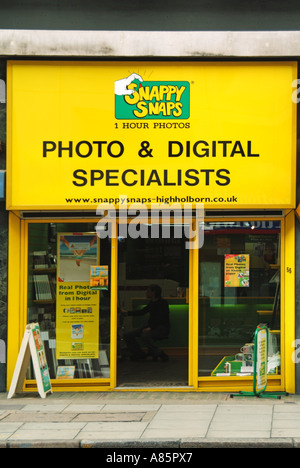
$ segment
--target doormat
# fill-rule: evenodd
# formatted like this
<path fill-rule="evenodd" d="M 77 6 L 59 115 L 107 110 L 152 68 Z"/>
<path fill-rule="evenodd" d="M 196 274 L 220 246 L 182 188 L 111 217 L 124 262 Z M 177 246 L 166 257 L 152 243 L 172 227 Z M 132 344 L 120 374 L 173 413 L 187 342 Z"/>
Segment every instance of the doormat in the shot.
<path fill-rule="evenodd" d="M 188 382 L 161 382 L 163 381 L 155 382 L 146 382 L 142 381 L 144 382 L 129 382 L 123 383 L 116 385 L 119 387 L 139 387 L 143 388 L 148 387 L 175 387 L 184 387 L 188 386 Z"/>

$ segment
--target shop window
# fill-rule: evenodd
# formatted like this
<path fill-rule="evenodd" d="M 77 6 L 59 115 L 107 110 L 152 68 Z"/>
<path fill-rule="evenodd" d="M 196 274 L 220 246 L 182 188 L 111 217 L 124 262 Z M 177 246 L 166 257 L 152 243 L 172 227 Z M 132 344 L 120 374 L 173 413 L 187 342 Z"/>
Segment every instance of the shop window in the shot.
<path fill-rule="evenodd" d="M 199 253 L 199 376 L 230 376 L 253 375 L 253 338 L 256 327 L 261 323 L 267 324 L 270 331 L 269 338 L 269 348 L 268 369 L 270 374 L 280 374 L 280 221 L 245 221 L 241 222 L 209 222 L 205 224 L 204 244 Z"/>
<path fill-rule="evenodd" d="M 28 229 L 28 323 L 38 322 L 45 347 L 47 360 L 51 379 L 101 379 L 110 378 L 110 240 L 97 238 L 94 223 L 30 223 Z M 27 379 L 34 379 L 33 369 L 29 368 Z"/>

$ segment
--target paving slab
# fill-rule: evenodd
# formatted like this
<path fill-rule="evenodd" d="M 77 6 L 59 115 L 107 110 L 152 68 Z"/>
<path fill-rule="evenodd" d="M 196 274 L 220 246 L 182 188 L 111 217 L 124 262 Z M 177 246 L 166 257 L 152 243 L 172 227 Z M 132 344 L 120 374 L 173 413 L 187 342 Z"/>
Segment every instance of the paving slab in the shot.
<path fill-rule="evenodd" d="M 276 429 L 300 429 L 300 420 L 290 419 L 274 419 L 272 424 L 273 430 Z"/>
<path fill-rule="evenodd" d="M 5 433 L 9 432 L 10 433 L 15 431 L 21 427 L 23 423 L 21 422 L 10 422 L 6 423 L 2 421 L 0 421 L 0 433 Z"/>
<path fill-rule="evenodd" d="M 271 425 L 272 419 L 272 414 L 266 415 L 247 415 L 247 417 L 243 416 L 239 414 L 231 414 L 227 415 L 221 414 L 217 413 L 213 417 L 212 422 L 222 424 L 230 424 L 241 425 L 241 428 L 246 427 L 254 424 L 258 425 L 263 424 L 267 422 Z"/>
<path fill-rule="evenodd" d="M 10 412 L 11 411 L 3 411 L 2 413 L 1 411 L 0 417 L 0 421 L 6 418 L 8 414 L 9 416 Z"/>
<path fill-rule="evenodd" d="M 295 413 L 299 414 L 300 412 L 300 404 L 284 404 L 282 405 L 274 405 L 274 414 L 281 413 L 295 414 Z"/>
<path fill-rule="evenodd" d="M 247 415 L 251 415 L 258 414 L 256 415 L 268 414 L 272 414 L 273 410 L 273 406 L 269 405 L 259 405 L 257 406 L 245 404 L 233 405 L 226 404 L 228 405 L 222 404 L 224 405 L 218 405 L 217 409 L 216 410 L 216 414 L 226 414 L 224 415 L 232 414 Z"/>
<path fill-rule="evenodd" d="M 300 438 L 300 428 L 298 429 L 288 428 L 282 429 L 273 429 L 271 433 L 271 437 L 278 438 L 282 437 L 283 438 L 291 437 L 292 438 Z"/>
<path fill-rule="evenodd" d="M 65 413 L 69 412 L 72 413 L 91 413 L 101 412 L 103 409 L 105 405 L 103 404 L 95 404 L 91 403 L 89 404 L 71 404 L 65 407 L 62 411 Z"/>
<path fill-rule="evenodd" d="M 144 431 L 140 439 L 154 439 L 158 440 L 171 438 L 178 439 L 189 437 L 205 437 L 207 432 L 207 427 L 177 427 L 173 427 L 155 428 L 150 427 Z"/>
<path fill-rule="evenodd" d="M 178 412 L 175 410 L 171 412 L 160 412 L 162 411 L 157 412 L 153 419 L 156 421 L 173 421 L 173 423 L 183 422 L 188 421 L 192 422 L 193 421 L 204 421 L 211 420 L 212 416 L 213 416 L 213 412 L 203 412 L 199 411 L 193 412 Z"/>
<path fill-rule="evenodd" d="M 248 430 L 242 431 L 237 429 L 235 430 L 222 429 L 222 430 L 215 429 L 211 429 L 207 434 L 207 438 L 222 439 L 248 439 L 246 438 L 257 439 L 270 438 L 270 431 L 266 430 L 254 430 L 250 431 Z"/>
<path fill-rule="evenodd" d="M 46 422 L 44 421 L 53 422 L 66 422 L 74 420 L 78 414 L 69 413 L 65 414 L 61 413 L 53 413 L 31 412 L 15 412 L 13 413 L 8 413 L 5 418 L 3 418 L 0 422 L 6 423 L 9 422 Z"/>
<path fill-rule="evenodd" d="M 216 410 L 218 406 L 219 405 L 213 404 L 209 404 L 201 405 L 203 404 L 191 405 L 185 405 L 177 404 L 179 405 L 169 404 L 171 405 L 162 404 L 160 407 L 160 412 L 173 412 L 173 411 L 186 413 L 187 412 L 212 412 Z"/>
<path fill-rule="evenodd" d="M 82 431 L 95 432 L 105 432 L 122 431 L 128 434 L 132 432 L 138 432 L 141 434 L 147 427 L 148 423 L 144 422 L 127 422 L 121 421 L 119 422 L 90 422 L 86 423 L 83 428 L 82 426 Z"/>
<path fill-rule="evenodd" d="M 85 413 L 76 415 L 73 419 L 74 422 L 80 421 L 83 422 L 103 422 L 107 421 L 114 422 L 124 421 L 128 422 L 135 421 L 141 421 L 144 417 L 146 413 L 132 413 L 134 412 L 126 413 L 127 412 L 121 413 L 116 412 L 112 413 L 97 413 L 93 414 L 89 413 Z"/>
<path fill-rule="evenodd" d="M 84 422 L 75 422 L 71 421 L 73 422 L 26 422 L 23 424 L 21 429 L 30 431 L 31 430 L 53 430 L 51 431 L 60 430 L 69 430 L 69 429 L 78 431 L 84 428 L 85 424 Z M 18 424 L 16 423 L 8 423 L 11 424 Z M 1 425 L 0 428 L 1 430 Z"/>
<path fill-rule="evenodd" d="M 268 431 L 270 437 L 270 432 L 272 428 L 272 419 L 264 421 L 259 423 L 255 420 L 251 421 L 242 421 L 240 420 L 232 422 L 233 421 L 217 421 L 213 420 L 210 425 L 208 436 L 211 431 L 221 431 L 225 432 L 229 431 L 239 431 L 244 433 L 249 432 L 258 431 L 256 430 Z"/>
<path fill-rule="evenodd" d="M 131 431 L 127 433 L 121 430 L 117 430 L 103 431 L 82 431 L 76 435 L 76 438 L 85 440 L 90 439 L 90 441 L 97 440 L 102 440 L 100 441 L 108 440 L 112 440 L 116 441 L 121 440 L 128 440 L 135 441 L 140 439 L 141 435 L 141 431 Z"/>
<path fill-rule="evenodd" d="M 276 412 L 274 411 L 273 415 L 273 419 L 274 421 L 283 420 L 300 420 L 300 412 Z"/>
<path fill-rule="evenodd" d="M 60 429 L 52 430 L 42 429 L 44 430 L 38 429 L 39 430 L 34 429 L 28 430 L 30 429 L 20 429 L 12 434 L 9 438 L 9 440 L 21 440 L 26 441 L 37 440 L 41 441 L 52 440 L 64 440 L 62 441 L 73 440 L 77 435 L 80 430 L 70 429 Z"/>
<path fill-rule="evenodd" d="M 26 411 L 33 412 L 44 412 L 42 413 L 52 412 L 54 413 L 61 412 L 68 406 L 64 404 L 63 405 L 59 404 L 38 404 L 34 403 L 36 404 L 28 404 L 24 406 L 21 410 L 21 411 L 26 412 Z"/>
<path fill-rule="evenodd" d="M 156 411 L 160 409 L 162 405 L 158 404 L 146 404 L 142 403 L 144 404 L 117 404 L 113 405 L 109 404 L 105 404 L 105 412 L 115 412 L 113 411 L 121 412 L 119 411 L 128 412 L 139 412 Z"/>

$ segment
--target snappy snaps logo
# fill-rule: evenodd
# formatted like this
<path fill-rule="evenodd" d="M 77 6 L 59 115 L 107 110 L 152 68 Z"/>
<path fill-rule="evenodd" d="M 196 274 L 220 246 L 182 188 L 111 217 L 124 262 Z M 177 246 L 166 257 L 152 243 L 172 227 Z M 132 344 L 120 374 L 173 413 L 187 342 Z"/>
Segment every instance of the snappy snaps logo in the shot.
<path fill-rule="evenodd" d="M 190 115 L 190 86 L 189 82 L 183 81 L 144 81 L 140 75 L 133 73 L 129 77 L 115 81 L 115 115 L 116 119 L 157 119 L 161 120 L 180 119 L 188 119 Z"/>

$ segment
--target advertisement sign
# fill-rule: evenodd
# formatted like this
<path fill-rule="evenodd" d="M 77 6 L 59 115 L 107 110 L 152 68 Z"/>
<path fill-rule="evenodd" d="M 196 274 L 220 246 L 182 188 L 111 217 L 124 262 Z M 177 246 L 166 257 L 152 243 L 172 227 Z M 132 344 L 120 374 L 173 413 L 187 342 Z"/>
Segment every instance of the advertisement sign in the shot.
<path fill-rule="evenodd" d="M 8 65 L 8 94 L 11 105 L 8 109 L 8 176 L 7 209 L 95 209 L 100 203 L 110 203 L 119 208 L 124 203 L 163 204 L 203 203 L 207 208 L 291 208 L 295 207 L 296 141 L 296 105 L 292 99 L 292 81 L 297 78 L 297 62 L 166 62 L 32 62 L 10 61 Z"/>
<path fill-rule="evenodd" d="M 37 323 L 27 324 L 24 334 L 14 372 L 10 388 L 8 394 L 8 399 L 12 398 L 17 393 L 21 392 L 31 357 L 34 370 L 38 391 L 42 398 L 46 398 L 47 393 L 52 393 L 52 389 L 47 361 L 43 342 L 41 338 L 39 324 Z"/>
<path fill-rule="evenodd" d="M 267 328 L 258 328 L 256 338 L 256 379 L 256 392 L 258 393 L 264 391 L 267 385 L 267 378 L 268 356 L 268 350 L 267 343 L 268 345 L 267 335 L 268 331 Z"/>
<path fill-rule="evenodd" d="M 231 397 L 236 396 L 237 397 L 241 396 L 260 397 L 280 398 L 279 393 L 275 392 L 276 393 L 271 392 L 265 393 L 267 386 L 268 362 L 268 338 L 269 330 L 265 324 L 259 324 L 256 328 L 254 335 L 254 351 L 253 374 L 253 391 L 251 392 L 240 391 L 239 393 L 231 396 Z"/>
<path fill-rule="evenodd" d="M 98 249 L 97 238 L 94 234 L 78 233 L 59 233 L 57 242 L 58 248 L 57 263 L 58 271 L 57 284 L 56 335 L 56 355 L 57 359 L 87 359 L 98 358 L 99 344 L 99 291 L 90 289 L 90 266 L 98 262 Z"/>
<path fill-rule="evenodd" d="M 249 254 L 225 254 L 224 280 L 224 287 L 249 287 Z"/>
<path fill-rule="evenodd" d="M 107 265 L 103 266 L 99 265 L 101 266 L 91 266 L 90 269 L 90 289 L 93 290 L 108 290 L 108 267 Z"/>

